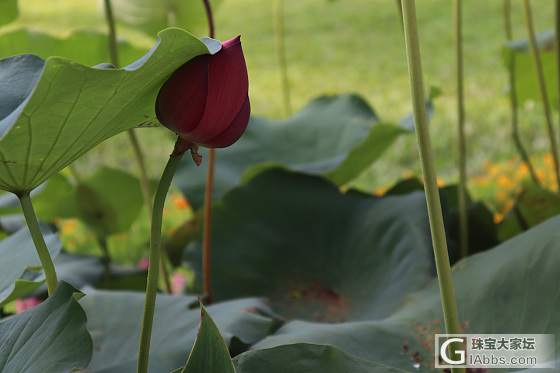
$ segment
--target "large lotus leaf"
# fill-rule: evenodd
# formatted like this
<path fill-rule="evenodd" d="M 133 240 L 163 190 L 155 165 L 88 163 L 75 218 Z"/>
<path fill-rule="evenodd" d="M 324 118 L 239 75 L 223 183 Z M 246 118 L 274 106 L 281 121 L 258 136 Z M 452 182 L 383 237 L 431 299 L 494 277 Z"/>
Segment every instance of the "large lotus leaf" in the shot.
<path fill-rule="evenodd" d="M 252 117 L 246 131 L 238 142 L 231 147 L 217 150 L 213 189 L 213 200 L 217 199 L 240 181 L 244 173 L 253 174 L 265 168 L 280 165 L 302 172 L 317 175 L 324 175 L 340 186 L 357 176 L 367 167 L 401 134 L 410 132 L 396 125 L 379 123 L 376 115 L 363 99 L 355 95 L 341 95 L 331 97 L 323 96 L 312 101 L 298 113 L 284 120 L 276 121 L 256 117 Z M 196 167 L 191 160 L 182 162 L 173 181 L 188 198 L 192 206 L 196 209 L 202 206 L 204 200 L 205 178 L 207 168 L 204 162 L 201 167 Z M 201 153 L 204 157 L 208 153 L 203 150 Z"/>
<path fill-rule="evenodd" d="M 183 370 L 184 373 L 197 373 L 201 372 L 210 373 L 236 373 L 229 352 L 228 348 L 216 325 L 204 307 L 201 302 L 201 318 L 200 325 L 197 336 L 187 362 Z"/>
<path fill-rule="evenodd" d="M 105 62 L 110 61 L 110 57 L 108 45 L 108 38 L 107 34 L 92 30 L 80 30 L 74 32 L 66 38 L 59 38 L 31 28 L 21 28 L 8 33 L 4 33 L 0 39 L 0 49 L 1 57 L 7 57 L 25 53 L 32 53 L 45 59 L 51 56 L 56 56 L 68 58 L 76 62 L 87 65 L 94 65 Z M 119 39 L 118 44 L 119 58 L 121 65 L 125 65 L 134 61 L 143 56 L 148 49 L 136 47 L 126 41 Z"/>
<path fill-rule="evenodd" d="M 42 267 L 31 236 L 27 227 L 23 227 L 14 234 L 0 241 L 0 274 L 0 307 L 5 304 L 17 298 L 24 296 L 40 286 L 45 281 L 45 277 L 43 273 L 27 270 L 28 267 Z M 51 257 L 56 257 L 60 251 L 62 244 L 58 236 L 43 225 L 41 225 L 41 231 Z"/>
<path fill-rule="evenodd" d="M 295 373 L 313 373 L 317 372 L 330 373 L 350 372 L 355 373 L 368 373 L 405 372 L 401 370 L 373 363 L 349 354 L 333 346 L 302 343 L 284 345 L 267 349 L 249 351 L 238 356 L 234 360 L 237 373 L 282 373 L 286 372 Z"/>
<path fill-rule="evenodd" d="M 93 373 L 119 373 L 136 371 L 142 315 L 145 293 L 99 291 L 91 289 L 86 291 L 88 296 L 81 302 L 88 315 L 88 326 L 94 341 L 94 355 L 88 370 Z M 151 340 L 149 371 L 153 373 L 168 373 L 184 364 L 196 338 L 201 313 L 199 308 L 188 309 L 199 300 L 193 296 L 181 296 L 157 295 L 154 322 Z M 255 343 L 265 337 L 276 321 L 272 318 L 270 309 L 259 299 L 239 299 L 234 301 L 219 303 L 207 307 L 208 312 L 212 317 L 232 351 Z"/>
<path fill-rule="evenodd" d="M 206 26 L 208 22 L 205 9 L 202 1 L 193 0 L 114 0 L 111 2 L 116 20 L 126 25 L 142 31 L 150 35 L 154 35 L 160 30 L 170 26 L 176 26 L 187 29 L 192 30 L 196 27 L 202 25 Z M 211 0 L 210 3 L 214 12 L 222 0 Z"/>
<path fill-rule="evenodd" d="M 15 192 L 31 190 L 104 140 L 125 130 L 155 120 L 154 103 L 158 90 L 172 72 L 194 56 L 209 52 L 204 43 L 186 32 L 178 29 L 169 29 L 161 32 L 156 46 L 145 56 L 122 69 L 88 67 L 63 58 L 51 57 L 44 61 L 38 57 L 30 55 L 21 55 L 0 61 L 0 170 L 0 189 Z"/>
<path fill-rule="evenodd" d="M 85 369 L 91 359 L 92 353 L 92 340 L 86 328 L 86 314 L 76 300 L 81 294 L 72 286 L 64 282 L 60 282 L 55 290 L 47 300 L 39 305 L 0 323 L 0 371 L 24 373 L 49 372 L 57 373 L 70 372 L 75 367 L 79 369 Z"/>
<path fill-rule="evenodd" d="M 17 0 L 0 0 L 0 25 L 6 24 L 11 22 L 17 18 L 19 14 L 18 6 L 17 4 Z"/>
<path fill-rule="evenodd" d="M 522 102 L 529 100 L 542 101 L 542 100 L 536 76 L 534 65 L 530 52 L 529 44 L 527 39 L 522 39 L 506 43 L 503 49 L 503 53 L 506 66 L 509 69 L 513 68 L 515 76 L 515 88 L 518 102 Z M 536 38 L 538 48 L 549 102 L 554 108 L 558 108 L 558 84 L 556 62 L 556 56 L 554 43 L 555 33 L 553 29 L 545 32 L 538 34 Z"/>
<path fill-rule="evenodd" d="M 560 361 L 560 318 L 557 313 L 560 306 L 560 289 L 554 285 L 560 282 L 560 243 L 558 236 L 560 216 L 551 219 L 528 231 L 490 250 L 465 259 L 455 265 L 452 271 L 461 326 L 465 333 L 503 334 L 556 334 L 556 356 L 550 356 L 549 361 Z M 356 322 L 330 325 L 297 321 L 288 322 L 273 335 L 251 347 L 259 349 L 299 342 L 332 344 L 351 354 L 376 362 L 409 370 L 415 368 L 424 372 L 434 371 L 430 364 L 434 362 L 434 334 L 445 333 L 442 314 L 440 295 L 437 281 L 433 281 L 428 287 L 410 296 L 404 307 L 385 320 Z"/>
<path fill-rule="evenodd" d="M 267 296 L 274 310 L 286 317 L 329 322 L 342 322 L 348 320 L 379 319 L 386 317 L 401 307 L 407 295 L 422 288 L 435 276 L 424 193 L 419 192 L 404 196 L 377 198 L 363 195 L 341 194 L 335 186 L 319 177 L 295 173 L 279 169 L 270 169 L 258 175 L 246 184 L 230 191 L 213 209 L 212 250 L 212 269 L 213 299 L 220 300 L 246 296 Z M 187 250 L 187 261 L 200 272 L 200 245 Z"/>

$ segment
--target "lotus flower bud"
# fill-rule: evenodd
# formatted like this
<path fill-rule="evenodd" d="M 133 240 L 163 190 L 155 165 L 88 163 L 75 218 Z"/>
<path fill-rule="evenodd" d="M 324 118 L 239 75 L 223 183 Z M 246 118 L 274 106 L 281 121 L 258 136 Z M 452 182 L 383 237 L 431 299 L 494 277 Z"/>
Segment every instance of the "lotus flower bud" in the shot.
<path fill-rule="evenodd" d="M 230 146 L 238 140 L 246 129 L 250 115 L 250 104 L 248 96 L 248 74 L 239 36 L 222 43 L 222 49 L 213 55 L 207 54 L 195 57 L 176 70 L 161 88 L 157 97 L 155 110 L 159 122 L 179 136 L 173 155 L 178 155 L 190 149 L 196 163 L 200 165 L 201 157 L 197 153 L 198 146 L 213 148 L 221 148 Z"/>

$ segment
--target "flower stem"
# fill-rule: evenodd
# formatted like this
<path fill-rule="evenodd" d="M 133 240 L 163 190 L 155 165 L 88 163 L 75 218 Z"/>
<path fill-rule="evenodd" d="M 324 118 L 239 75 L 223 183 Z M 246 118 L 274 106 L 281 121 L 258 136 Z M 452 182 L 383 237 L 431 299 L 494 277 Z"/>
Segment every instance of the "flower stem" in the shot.
<path fill-rule="evenodd" d="M 205 303 L 208 305 L 212 303 L 211 284 L 211 265 L 210 261 L 211 251 L 211 210 L 214 172 L 215 154 L 215 148 L 210 148 L 208 155 L 208 161 L 206 182 L 205 189 L 205 200 L 203 210 L 203 243 L 202 264 L 203 290 L 205 294 Z M 211 6 L 208 0 L 203 0 L 205 6 L 209 27 L 209 36 L 214 39 L 214 25 Z"/>
<path fill-rule="evenodd" d="M 137 371 L 139 373 L 147 373 L 150 342 L 158 283 L 158 276 L 161 248 L 161 236 L 163 209 L 167 193 L 174 175 L 184 154 L 171 156 L 164 170 L 154 198 L 153 213 L 151 225 L 151 235 L 148 274 L 145 305 L 142 324 Z"/>
<path fill-rule="evenodd" d="M 434 252 L 446 329 L 448 334 L 460 334 L 460 329 L 448 252 L 435 168 L 435 164 L 431 146 L 425 102 L 417 23 L 416 19 L 415 0 L 403 0 L 403 16 L 410 84 L 415 125 L 419 152 L 423 175 Z M 464 372 L 464 369 L 451 368 L 453 372 Z"/>
<path fill-rule="evenodd" d="M 202 260 L 203 290 L 205 294 L 205 304 L 208 305 L 212 303 L 211 282 L 211 263 L 210 259 L 211 247 L 211 210 L 212 200 L 213 180 L 215 157 L 215 149 L 210 149 L 209 151 L 205 195 L 203 225 L 203 239 Z"/>
<path fill-rule="evenodd" d="M 521 141 L 521 138 L 519 133 L 518 116 L 518 108 L 515 73 L 515 60 L 516 56 L 513 52 L 508 63 L 510 103 L 512 119 L 512 136 L 514 143 L 521 158 L 528 167 L 531 177 L 536 186 L 541 186 L 537 176 L 528 154 Z M 510 0 L 504 0 L 504 20 L 506 39 L 507 41 L 511 41 L 513 37 L 511 23 L 511 7 Z"/>
<path fill-rule="evenodd" d="M 548 134 L 550 142 L 551 150 L 554 160 L 557 185 L 560 191 L 560 167 L 557 147 L 557 143 L 552 123 L 551 112 L 550 106 L 540 59 L 540 55 L 537 47 L 532 19 L 531 9 L 529 0 L 524 0 L 523 3 L 525 22 L 531 53 L 538 83 L 541 97 L 543 104 L 543 109 L 546 121 Z"/>
<path fill-rule="evenodd" d="M 287 66 L 287 62 L 284 45 L 283 16 L 283 0 L 274 0 L 274 34 L 277 60 L 280 68 L 280 73 L 283 97 L 284 113 L 287 116 L 291 115 L 290 94 L 288 74 Z"/>
<path fill-rule="evenodd" d="M 459 210 L 460 244 L 460 256 L 463 258 L 468 256 L 468 221 L 467 198 L 467 177 L 466 154 L 466 139 L 464 125 L 464 119 L 465 115 L 464 104 L 463 73 L 462 29 L 461 0 L 454 0 L 455 45 L 456 72 L 457 76 L 457 103 L 458 125 L 459 172 L 459 188 L 458 192 Z"/>
<path fill-rule="evenodd" d="M 21 204 L 24 216 L 43 268 L 46 278 L 49 296 L 53 292 L 57 285 L 57 277 L 54 265 L 40 229 L 31 201 L 29 192 L 25 192 L 20 196 L 18 196 Z"/>

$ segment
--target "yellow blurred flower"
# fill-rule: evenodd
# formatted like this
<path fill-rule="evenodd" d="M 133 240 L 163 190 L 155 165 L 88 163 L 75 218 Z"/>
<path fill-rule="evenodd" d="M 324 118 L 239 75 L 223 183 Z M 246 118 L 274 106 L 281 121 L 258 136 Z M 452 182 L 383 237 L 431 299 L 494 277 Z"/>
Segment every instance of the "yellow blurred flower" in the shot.
<path fill-rule="evenodd" d="M 77 221 L 72 219 L 68 219 L 70 220 L 65 220 L 62 225 L 61 230 L 63 234 L 70 234 L 76 230 L 77 225 Z"/>
<path fill-rule="evenodd" d="M 503 173 L 498 176 L 496 181 L 499 187 L 509 190 L 514 188 L 516 186 L 515 185 L 509 176 Z"/>
<path fill-rule="evenodd" d="M 378 197 L 379 197 L 383 196 L 386 190 L 382 187 L 377 187 L 373 190 L 373 194 Z"/>
<path fill-rule="evenodd" d="M 177 193 L 171 195 L 171 198 L 173 206 L 178 209 L 182 209 L 189 208 L 190 206 L 187 199 L 183 196 Z"/>

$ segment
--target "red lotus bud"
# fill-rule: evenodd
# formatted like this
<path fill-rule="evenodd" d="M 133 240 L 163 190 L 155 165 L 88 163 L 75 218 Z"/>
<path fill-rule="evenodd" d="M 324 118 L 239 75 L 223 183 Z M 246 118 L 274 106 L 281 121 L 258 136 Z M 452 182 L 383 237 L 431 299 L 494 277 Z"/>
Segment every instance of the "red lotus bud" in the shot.
<path fill-rule="evenodd" d="M 180 138 L 173 155 L 178 155 L 190 148 L 195 162 L 200 160 L 196 150 L 200 146 L 211 148 L 223 148 L 231 145 L 239 139 L 247 127 L 250 115 L 250 104 L 248 96 L 248 74 L 239 36 L 222 43 L 222 49 L 213 55 L 206 54 L 195 57 L 176 70 L 161 88 L 157 97 L 155 111 L 160 123 L 177 134 Z"/>

